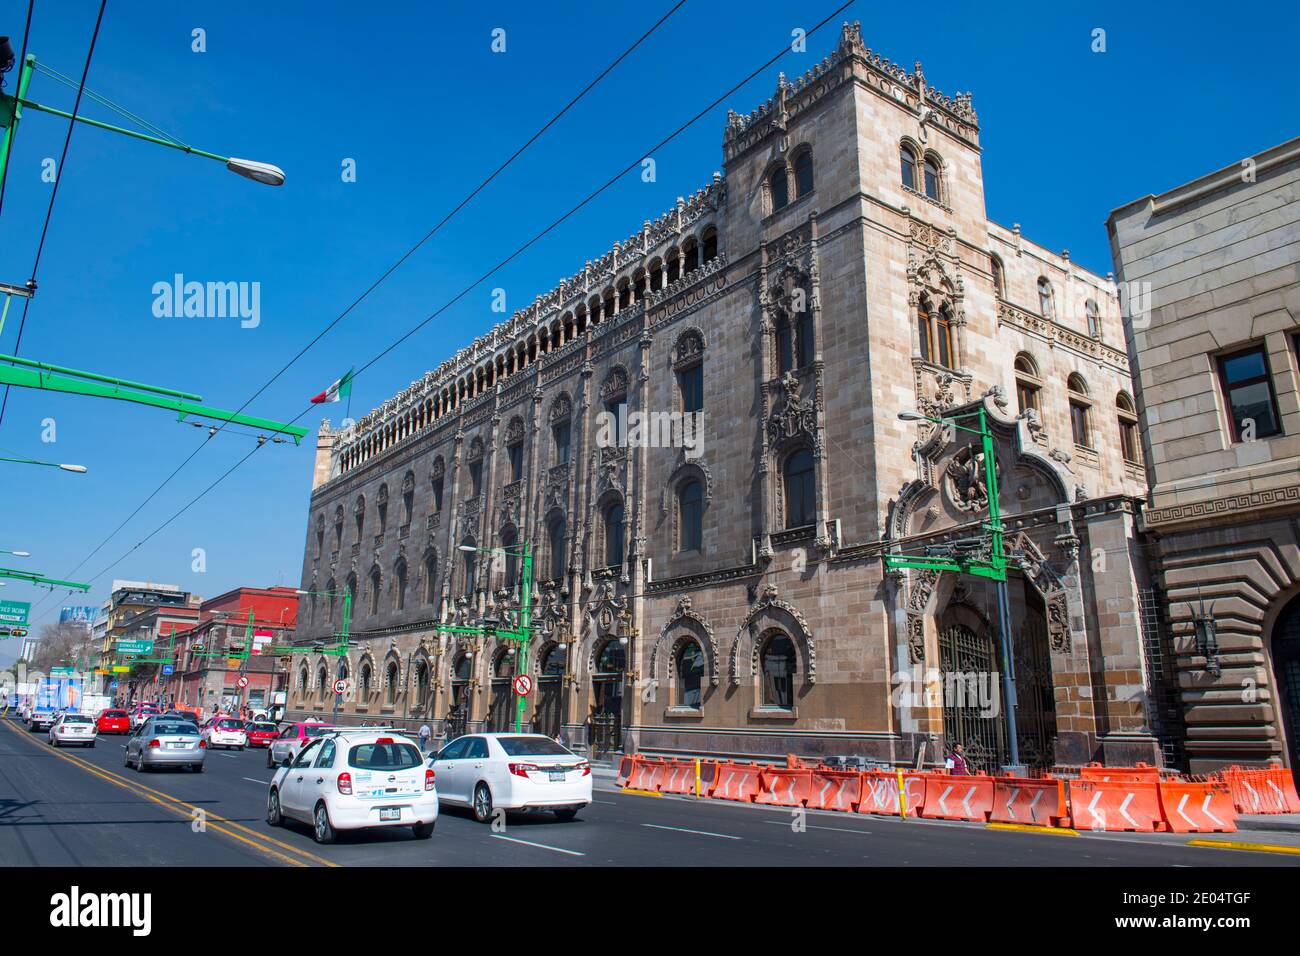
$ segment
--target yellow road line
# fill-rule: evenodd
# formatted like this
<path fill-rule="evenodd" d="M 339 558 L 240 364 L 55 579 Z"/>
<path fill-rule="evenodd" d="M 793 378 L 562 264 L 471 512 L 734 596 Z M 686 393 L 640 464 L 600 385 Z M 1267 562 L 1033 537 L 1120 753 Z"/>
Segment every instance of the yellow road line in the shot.
<path fill-rule="evenodd" d="M 1070 828 L 1015 824 L 994 822 L 985 824 L 987 829 L 1002 830 L 1022 832 L 1040 833 L 1050 835 L 1073 836 L 1081 836 L 1078 831 Z"/>
<path fill-rule="evenodd" d="M 1300 855 L 1300 847 L 1269 844 L 1262 844 L 1231 841 L 1197 840 L 1189 840 L 1187 845 L 1191 846 L 1245 851 L 1279 853 L 1283 854 Z"/>
<path fill-rule="evenodd" d="M 83 759 L 51 748 L 53 755 L 70 762 L 91 774 L 129 791 L 162 807 L 192 820 L 195 812 L 201 814 L 206 826 L 269 855 L 295 866 L 305 867 L 311 864 L 291 857 L 272 848 L 272 845 L 327 867 L 339 867 L 337 863 L 267 836 L 212 812 L 98 766 Z M 4 724 L 19 737 L 26 737 L 9 724 Z M 236 830 L 249 834 L 251 838 L 241 835 Z"/>

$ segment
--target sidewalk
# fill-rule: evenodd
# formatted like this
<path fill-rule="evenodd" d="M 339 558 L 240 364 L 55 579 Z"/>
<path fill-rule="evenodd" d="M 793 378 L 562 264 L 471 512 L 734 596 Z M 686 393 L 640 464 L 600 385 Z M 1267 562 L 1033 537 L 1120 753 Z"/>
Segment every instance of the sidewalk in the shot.
<path fill-rule="evenodd" d="M 1300 834 L 1300 813 L 1288 814 L 1239 814 L 1236 821 L 1239 831 L 1261 831 L 1282 832 Z"/>

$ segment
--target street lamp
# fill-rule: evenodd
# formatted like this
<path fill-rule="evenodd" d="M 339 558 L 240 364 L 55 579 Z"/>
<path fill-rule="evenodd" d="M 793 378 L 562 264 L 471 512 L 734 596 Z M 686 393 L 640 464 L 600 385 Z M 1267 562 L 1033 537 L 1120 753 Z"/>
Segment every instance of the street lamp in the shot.
<path fill-rule="evenodd" d="M 25 464 L 53 467 L 66 471 L 81 474 L 85 474 L 88 470 L 86 466 L 77 464 L 57 463 L 25 458 L 20 458 L 0 457 L 0 461 Z"/>
<path fill-rule="evenodd" d="M 1017 704 L 1009 604 L 1006 579 L 1008 562 L 1004 547 L 1004 529 L 1001 514 L 992 434 L 988 428 L 986 411 L 982 401 L 976 410 L 958 415 L 934 417 L 909 409 L 899 411 L 898 418 L 906 423 L 923 421 L 964 431 L 980 437 L 985 482 L 988 500 L 989 519 L 983 528 L 988 534 L 988 556 L 971 554 L 971 549 L 960 547 L 964 542 L 955 542 L 950 548 L 951 556 L 932 556 L 909 558 L 899 555 L 884 554 L 886 568 L 907 568 L 966 573 L 994 581 L 998 605 L 1004 693 L 1010 764 L 1015 768 L 1020 764 L 1015 709 Z M 978 428 L 959 424 L 958 419 L 978 418 Z"/>
<path fill-rule="evenodd" d="M 30 552 L 23 550 L 14 550 L 0 549 L 0 554 L 7 554 L 20 557 L 29 557 L 31 556 Z"/>

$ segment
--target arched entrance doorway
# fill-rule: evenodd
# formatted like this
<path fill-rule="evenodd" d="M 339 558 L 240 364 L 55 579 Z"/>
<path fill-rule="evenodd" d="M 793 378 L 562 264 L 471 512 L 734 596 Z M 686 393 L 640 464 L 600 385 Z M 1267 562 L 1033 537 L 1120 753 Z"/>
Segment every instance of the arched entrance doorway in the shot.
<path fill-rule="evenodd" d="M 512 730 L 514 725 L 514 696 L 512 682 L 515 661 L 514 647 L 501 649 L 494 658 L 489 717 L 489 731 L 494 732 L 504 732 Z"/>
<path fill-rule="evenodd" d="M 1273 630 L 1272 647 L 1273 665 L 1279 692 L 1279 706 L 1290 758 L 1290 763 L 1293 775 L 1300 774 L 1300 696 L 1300 598 L 1296 598 L 1284 609 Z"/>
<path fill-rule="evenodd" d="M 1005 719 L 1002 715 L 1000 686 L 995 680 L 991 685 L 988 675 L 998 674 L 997 656 L 990 629 L 964 621 L 947 623 L 939 633 L 939 648 L 945 746 L 950 749 L 962 744 L 968 764 L 974 773 L 988 773 L 997 770 L 1006 760 Z M 990 717 L 991 709 L 995 704 L 997 717 Z"/>
<path fill-rule="evenodd" d="M 553 737 L 558 737 L 561 728 L 563 708 L 563 681 L 566 670 L 567 646 L 555 644 L 545 651 L 539 670 L 538 693 L 534 719 L 535 731 Z"/>
<path fill-rule="evenodd" d="M 592 683 L 591 726 L 593 747 L 597 754 L 622 750 L 621 727 L 623 705 L 623 691 L 626 667 L 626 650 L 617 638 L 609 638 L 600 648 L 596 656 L 591 677 Z"/>
<path fill-rule="evenodd" d="M 445 721 L 445 739 L 449 742 L 465 734 L 470 702 L 470 684 L 472 665 L 470 656 L 466 653 L 461 653 L 453 663 L 450 685 L 449 711 Z"/>

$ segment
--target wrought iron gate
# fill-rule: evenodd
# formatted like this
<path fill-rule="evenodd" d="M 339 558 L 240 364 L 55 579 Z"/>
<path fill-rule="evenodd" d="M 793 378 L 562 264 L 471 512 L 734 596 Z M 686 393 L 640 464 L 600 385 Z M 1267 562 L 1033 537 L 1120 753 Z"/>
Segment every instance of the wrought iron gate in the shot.
<path fill-rule="evenodd" d="M 992 639 L 988 633 L 978 634 L 959 623 L 941 630 L 939 643 L 940 665 L 943 682 L 943 720 L 945 741 L 949 749 L 959 743 L 963 745 L 967 762 L 973 772 L 991 773 L 1007 762 L 1005 739 L 1005 718 L 1002 712 L 1000 681 L 994 680 L 994 689 L 999 705 L 994 715 L 979 703 L 978 694 L 967 693 L 972 678 L 989 686 L 990 675 L 997 675 L 997 659 Z"/>
<path fill-rule="evenodd" d="M 466 730 L 467 712 L 462 708 L 455 708 L 449 712 L 444 721 L 445 742 L 450 742 L 464 735 Z"/>
<path fill-rule="evenodd" d="M 597 755 L 617 752 L 622 750 L 620 715 L 613 713 L 605 713 L 593 712 L 591 716 L 591 722 L 592 742 L 594 751 Z"/>
<path fill-rule="evenodd" d="M 1017 700 L 1016 715 L 1016 733 L 1020 762 L 1030 766 L 1049 767 L 1055 763 L 1056 714 L 1049 645 L 1045 620 L 1041 614 L 1031 610 L 1027 619 L 1013 638 Z"/>

